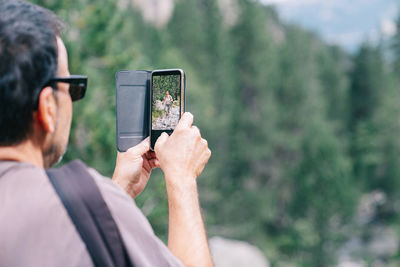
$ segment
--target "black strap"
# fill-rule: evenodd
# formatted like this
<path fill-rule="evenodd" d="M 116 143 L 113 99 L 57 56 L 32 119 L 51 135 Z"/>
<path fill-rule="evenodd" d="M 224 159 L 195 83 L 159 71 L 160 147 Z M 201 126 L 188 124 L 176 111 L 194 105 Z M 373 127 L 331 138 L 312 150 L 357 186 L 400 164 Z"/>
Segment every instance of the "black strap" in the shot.
<path fill-rule="evenodd" d="M 50 169 L 46 171 L 51 183 L 55 189 L 86 246 L 95 266 L 102 267 L 128 267 L 133 266 L 127 253 L 118 229 L 116 224 L 98 188 L 93 179 L 88 172 L 87 168 L 80 160 L 76 160 L 58 169 Z"/>

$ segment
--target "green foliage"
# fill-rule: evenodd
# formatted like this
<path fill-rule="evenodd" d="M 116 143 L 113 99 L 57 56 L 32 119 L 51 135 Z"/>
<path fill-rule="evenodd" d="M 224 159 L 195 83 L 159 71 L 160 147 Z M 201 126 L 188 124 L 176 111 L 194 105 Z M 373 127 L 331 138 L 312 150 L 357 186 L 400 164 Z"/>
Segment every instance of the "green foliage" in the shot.
<path fill-rule="evenodd" d="M 180 90 L 180 76 L 176 75 L 166 75 L 164 76 L 153 76 L 153 99 L 159 100 L 162 101 L 167 92 L 172 96 L 175 101 L 179 98 Z"/>
<path fill-rule="evenodd" d="M 355 65 L 351 74 L 352 78 L 352 83 L 349 98 L 350 102 L 349 119 L 349 128 L 352 140 L 350 147 L 354 164 L 354 175 L 360 179 L 367 187 L 376 185 L 376 181 L 380 178 L 377 172 L 382 161 L 381 152 L 377 139 L 380 130 L 374 118 L 378 112 L 382 104 L 382 99 L 387 89 L 382 52 L 379 48 L 374 48 L 365 44 L 360 49 L 354 60 Z"/>
<path fill-rule="evenodd" d="M 350 123 L 349 127 L 351 135 L 351 143 L 350 150 L 353 161 L 353 170 L 354 174 L 366 189 L 379 189 L 384 191 L 388 196 L 390 200 L 387 205 L 388 210 L 392 213 L 395 204 L 399 202 L 399 179 L 400 169 L 399 162 L 400 141 L 398 138 L 400 131 L 398 120 L 400 113 L 400 106 L 398 100 L 400 99 L 399 82 L 398 77 L 394 76 L 390 69 L 390 67 L 384 60 L 383 55 L 383 51 L 381 47 L 372 47 L 366 44 L 361 47 L 355 59 L 355 64 L 352 76 L 353 81 L 350 92 Z M 396 74 L 396 63 L 394 61 L 394 69 Z"/>
<path fill-rule="evenodd" d="M 209 234 L 247 240 L 259 246 L 275 266 L 283 266 L 282 262 L 300 266 L 329 266 L 335 263 L 336 253 L 342 242 L 355 214 L 355 207 L 362 193 L 377 189 L 381 190 L 390 198 L 380 219 L 383 223 L 396 221 L 395 213 L 400 201 L 400 104 L 398 70 L 400 54 L 399 33 L 395 36 L 392 46 L 395 59 L 392 66 L 385 58 L 383 48 L 365 43 L 354 56 L 350 56 L 338 47 L 325 44 L 319 37 L 294 25 L 282 23 L 274 9 L 264 6 L 257 1 L 238 0 L 231 10 L 220 10 L 218 0 L 201 0 L 176 1 L 173 13 L 167 25 L 158 27 L 144 21 L 140 13 L 129 1 L 111 0 L 104 1 L 36 0 L 34 2 L 54 10 L 69 25 L 63 36 L 69 53 L 70 73 L 89 75 L 89 86 L 86 98 L 75 104 L 70 142 L 64 162 L 78 157 L 107 176 L 112 175 L 116 153 L 115 142 L 115 72 L 121 69 L 158 69 L 180 67 L 187 73 L 187 110 L 194 114 L 196 123 L 214 153 L 199 180 L 199 193 Z M 167 236 L 168 208 L 162 171 L 154 170 L 145 191 L 135 201 L 149 219 L 156 233 L 166 242 Z M 156 86 L 156 98 L 161 100 L 173 81 L 166 81 L 170 84 Z M 234 20 L 226 24 L 226 15 Z"/>
<path fill-rule="evenodd" d="M 352 214 L 356 198 L 354 185 L 352 187 L 350 161 L 344 156 L 344 148 L 335 137 L 329 129 L 329 125 L 322 121 L 312 121 L 307 128 L 302 145 L 302 158 L 298 167 L 294 173 L 294 185 L 296 189 L 291 202 L 291 213 L 296 220 L 308 220 L 311 224 L 312 232 L 316 234 L 317 239 L 312 243 L 303 242 L 305 251 L 310 250 L 315 255 L 310 262 L 312 266 L 326 266 L 332 263 L 333 255 L 329 248 L 337 237 L 339 228 Z"/>

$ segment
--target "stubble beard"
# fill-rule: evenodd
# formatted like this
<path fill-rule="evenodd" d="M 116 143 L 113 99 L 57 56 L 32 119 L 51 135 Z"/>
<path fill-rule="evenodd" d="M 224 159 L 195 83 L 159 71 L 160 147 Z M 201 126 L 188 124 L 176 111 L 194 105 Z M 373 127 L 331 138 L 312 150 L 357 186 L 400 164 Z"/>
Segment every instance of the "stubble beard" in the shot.
<path fill-rule="evenodd" d="M 49 168 L 55 164 L 59 163 L 62 159 L 66 151 L 66 149 L 61 146 L 63 145 L 57 144 L 53 144 L 49 147 L 50 148 L 43 153 L 44 165 L 45 169 Z"/>
<path fill-rule="evenodd" d="M 50 144 L 48 148 L 47 149 L 43 151 L 43 161 L 45 169 L 49 168 L 55 164 L 59 163 L 62 159 L 66 151 L 67 144 L 61 144 L 63 143 L 59 140 L 61 136 L 58 128 L 56 123 L 56 128 Z"/>

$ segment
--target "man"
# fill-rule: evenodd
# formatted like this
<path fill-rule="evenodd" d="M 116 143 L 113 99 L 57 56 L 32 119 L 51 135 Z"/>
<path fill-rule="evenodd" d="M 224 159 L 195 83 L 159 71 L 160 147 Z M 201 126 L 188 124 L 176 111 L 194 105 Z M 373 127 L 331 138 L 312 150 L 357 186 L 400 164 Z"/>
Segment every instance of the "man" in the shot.
<path fill-rule="evenodd" d="M 66 49 L 60 37 L 60 24 L 57 18 L 49 11 L 25 2 L 0 0 L 0 266 L 94 266 L 84 244 L 50 182 L 44 170 L 58 161 L 66 149 L 72 117 L 72 101 L 80 98 L 75 93 L 76 78 L 70 76 Z M 124 153 L 118 153 L 115 170 L 112 180 L 104 178 L 93 169 L 89 170 L 114 218 L 130 258 L 135 266 L 190 266 L 212 266 L 197 195 L 196 177 L 201 173 L 211 154 L 207 144 L 196 127 L 192 126 L 193 116 L 186 112 L 172 135 L 163 134 L 157 141 L 154 152 L 150 152 L 148 139 Z M 169 234 L 167 247 L 155 236 L 148 222 L 132 200 L 145 189 L 151 170 L 158 166 L 164 171 L 169 205 Z"/>
<path fill-rule="evenodd" d="M 169 116 L 173 101 L 173 99 L 171 95 L 170 96 L 168 91 L 167 90 L 163 100 L 165 107 L 165 111 L 167 115 L 168 116 Z"/>

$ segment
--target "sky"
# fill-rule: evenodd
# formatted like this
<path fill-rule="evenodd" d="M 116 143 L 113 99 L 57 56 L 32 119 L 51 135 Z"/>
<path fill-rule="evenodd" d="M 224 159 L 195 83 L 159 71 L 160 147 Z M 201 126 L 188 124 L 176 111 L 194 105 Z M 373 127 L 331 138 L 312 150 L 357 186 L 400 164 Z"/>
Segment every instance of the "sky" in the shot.
<path fill-rule="evenodd" d="M 305 28 L 318 32 L 324 39 L 330 43 L 339 45 L 351 52 L 356 50 L 359 45 L 365 40 L 369 40 L 375 42 L 382 38 L 388 39 L 391 36 L 396 33 L 395 21 L 400 9 L 400 0 L 261 0 L 264 4 L 275 5 L 281 17 L 288 22 L 293 22 L 301 25 Z"/>

